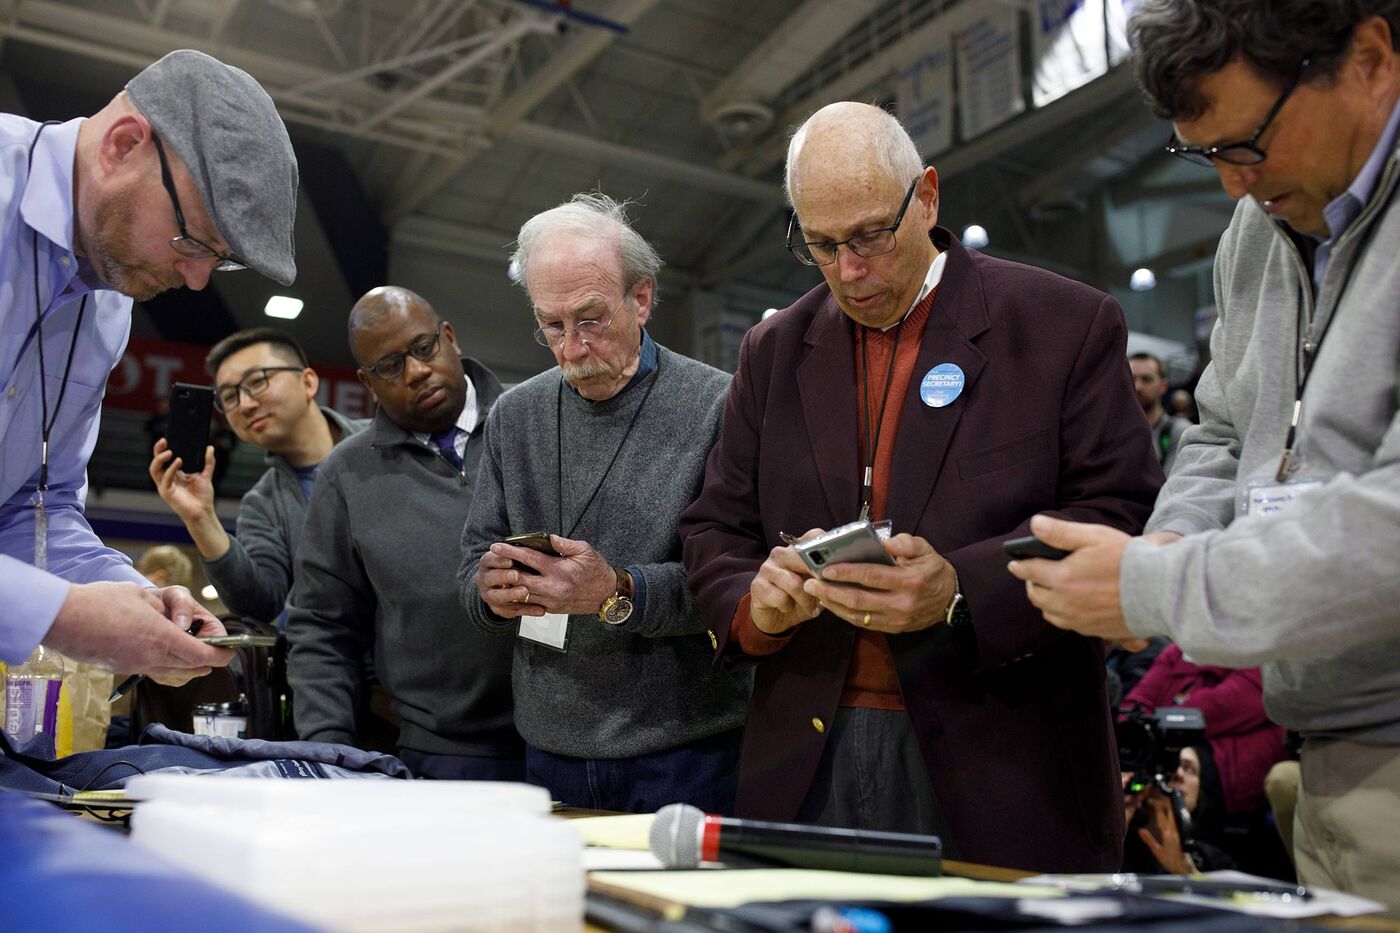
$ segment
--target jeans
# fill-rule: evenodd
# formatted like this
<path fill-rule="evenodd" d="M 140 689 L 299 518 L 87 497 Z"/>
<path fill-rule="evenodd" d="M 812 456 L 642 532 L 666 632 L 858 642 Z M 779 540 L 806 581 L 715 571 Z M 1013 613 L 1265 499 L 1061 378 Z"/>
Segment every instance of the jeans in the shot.
<path fill-rule="evenodd" d="M 553 798 L 573 807 L 648 814 L 670 803 L 688 803 L 708 813 L 731 814 L 734 806 L 742 729 L 736 729 L 667 750 L 633 757 L 612 759 L 578 758 L 556 755 L 531 746 L 526 749 L 526 781 L 547 788 Z"/>
<path fill-rule="evenodd" d="M 525 781 L 525 769 L 523 760 L 518 757 L 500 758 L 496 757 L 440 754 L 427 753 L 400 747 L 398 756 L 417 777 L 444 780 Z"/>

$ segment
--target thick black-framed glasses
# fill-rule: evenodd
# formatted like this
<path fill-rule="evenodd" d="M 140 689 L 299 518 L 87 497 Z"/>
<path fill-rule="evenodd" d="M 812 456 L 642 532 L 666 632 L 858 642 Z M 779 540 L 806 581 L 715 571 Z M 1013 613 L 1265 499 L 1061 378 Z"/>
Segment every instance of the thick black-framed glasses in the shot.
<path fill-rule="evenodd" d="M 370 366 L 361 368 L 374 374 L 387 381 L 398 379 L 404 373 L 407 357 L 410 356 L 422 362 L 428 362 L 434 359 L 440 351 L 442 332 L 446 322 L 440 322 L 433 333 L 421 335 L 413 340 L 405 350 L 389 354 Z"/>
<path fill-rule="evenodd" d="M 896 231 L 900 226 L 910 204 L 921 176 L 914 179 L 905 195 L 892 224 L 886 227 L 859 233 L 842 241 L 823 240 L 794 242 L 793 238 L 797 228 L 797 219 L 795 211 L 790 219 L 785 247 L 803 264 L 820 266 L 829 264 L 837 258 L 839 247 L 844 245 L 855 255 L 862 258 L 871 258 L 892 252 L 896 246 Z"/>
<path fill-rule="evenodd" d="M 222 414 L 238 410 L 241 406 L 242 396 L 246 395 L 251 400 L 260 397 L 268 388 L 270 381 L 270 374 L 280 372 L 302 372 L 305 367 L 293 366 L 276 366 L 256 369 L 246 374 L 242 380 L 234 385 L 217 388 L 214 400 L 215 406 Z"/>
<path fill-rule="evenodd" d="M 1305 73 L 1311 62 L 1311 58 L 1304 58 L 1300 64 L 1294 78 L 1279 97 L 1262 122 L 1248 140 L 1207 147 L 1194 146 L 1183 143 L 1173 134 L 1165 147 L 1168 152 L 1194 164 L 1210 167 L 1217 161 L 1235 165 L 1255 165 L 1266 161 L 1267 153 L 1256 144 L 1300 84 Z"/>
<path fill-rule="evenodd" d="M 192 259 L 219 259 L 214 271 L 238 271 L 248 268 L 247 263 L 237 258 L 231 253 L 221 253 L 212 247 L 189 234 L 165 153 L 158 136 L 152 133 L 152 137 L 159 159 L 162 182 L 171 200 L 177 222 L 180 235 L 170 239 L 169 243 L 174 250 L 181 255 Z"/>

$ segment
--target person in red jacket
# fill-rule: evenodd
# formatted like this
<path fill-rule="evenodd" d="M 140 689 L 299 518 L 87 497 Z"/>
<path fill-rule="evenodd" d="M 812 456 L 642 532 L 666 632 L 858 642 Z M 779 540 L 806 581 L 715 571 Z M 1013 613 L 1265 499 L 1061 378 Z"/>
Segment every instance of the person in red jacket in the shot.
<path fill-rule="evenodd" d="M 1260 668 L 1235 669 L 1197 665 L 1186 659 L 1177 644 L 1164 649 L 1134 689 L 1124 698 L 1123 707 L 1139 704 L 1150 709 L 1172 706 L 1199 708 L 1205 717 L 1206 734 L 1219 774 L 1227 814 L 1243 814 L 1259 811 L 1267 805 L 1263 782 L 1272 765 L 1286 757 L 1284 728 L 1269 721 L 1263 705 Z"/>

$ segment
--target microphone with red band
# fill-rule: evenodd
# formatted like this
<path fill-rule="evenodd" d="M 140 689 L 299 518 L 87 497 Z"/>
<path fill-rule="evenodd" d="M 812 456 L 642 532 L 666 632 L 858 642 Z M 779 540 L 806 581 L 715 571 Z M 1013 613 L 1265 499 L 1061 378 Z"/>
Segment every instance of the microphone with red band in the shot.
<path fill-rule="evenodd" d="M 938 836 L 813 826 L 809 825 L 755 821 L 704 814 L 699 808 L 685 804 L 670 804 L 657 813 L 648 838 L 653 854 L 668 868 L 696 868 L 700 862 L 734 861 L 795 868 L 917 876 L 937 876 L 942 874 L 942 844 Z"/>

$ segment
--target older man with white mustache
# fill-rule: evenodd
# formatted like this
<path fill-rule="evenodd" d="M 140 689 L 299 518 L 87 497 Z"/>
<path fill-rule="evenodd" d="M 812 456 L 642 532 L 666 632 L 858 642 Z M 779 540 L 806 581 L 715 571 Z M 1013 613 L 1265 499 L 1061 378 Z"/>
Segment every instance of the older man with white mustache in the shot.
<path fill-rule="evenodd" d="M 514 265 L 534 307 L 536 341 L 552 350 L 558 365 L 506 393 L 485 422 L 485 450 L 463 539 L 464 560 L 459 576 L 463 604 L 479 629 L 517 636 L 512 677 L 518 729 L 526 742 L 527 778 L 569 805 L 647 813 L 671 802 L 687 802 L 712 813 L 732 810 L 740 735 L 749 693 L 749 676 L 712 667 L 713 640 L 687 586 L 676 527 L 681 513 L 699 491 L 707 455 L 717 436 L 729 376 L 658 345 L 644 331 L 654 305 L 659 256 L 629 224 L 622 206 L 603 194 L 582 194 L 529 220 L 521 229 Z"/>

